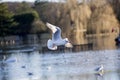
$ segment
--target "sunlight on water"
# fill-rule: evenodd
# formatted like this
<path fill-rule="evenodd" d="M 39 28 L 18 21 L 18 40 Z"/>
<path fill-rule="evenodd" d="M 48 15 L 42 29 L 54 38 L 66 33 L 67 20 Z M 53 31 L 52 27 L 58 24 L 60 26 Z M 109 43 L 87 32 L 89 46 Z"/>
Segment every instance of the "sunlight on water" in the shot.
<path fill-rule="evenodd" d="M 75 53 L 58 53 L 60 54 L 55 53 L 51 53 L 43 54 L 39 53 L 39 51 L 36 51 L 28 53 L 16 52 L 15 54 L 15 52 L 11 54 L 6 54 L 6 59 L 12 59 L 16 58 L 17 59 L 16 62 L 14 62 L 4 63 L 3 59 L 3 55 L 1 53 L 1 56 L 0 61 L 1 59 L 0 68 L 0 80 L 120 80 L 120 73 L 118 69 L 119 69 L 120 65 L 120 56 L 119 50 L 105 50 L 103 51 L 87 51 Z M 104 73 L 101 74 L 103 75 L 98 74 L 98 71 L 95 70 L 102 64 L 104 67 Z"/>

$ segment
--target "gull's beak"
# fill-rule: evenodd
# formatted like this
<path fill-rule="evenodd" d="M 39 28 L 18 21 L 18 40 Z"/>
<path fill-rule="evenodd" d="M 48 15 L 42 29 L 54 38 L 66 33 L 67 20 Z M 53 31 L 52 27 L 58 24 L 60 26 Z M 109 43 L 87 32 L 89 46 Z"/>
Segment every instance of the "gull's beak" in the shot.
<path fill-rule="evenodd" d="M 65 47 L 72 48 L 74 46 L 69 42 L 65 44 Z"/>

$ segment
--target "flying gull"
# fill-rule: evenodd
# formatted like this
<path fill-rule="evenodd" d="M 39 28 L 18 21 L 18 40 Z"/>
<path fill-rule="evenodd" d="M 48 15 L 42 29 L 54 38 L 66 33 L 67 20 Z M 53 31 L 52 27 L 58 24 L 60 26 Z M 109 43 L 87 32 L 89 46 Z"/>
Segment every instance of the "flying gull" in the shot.
<path fill-rule="evenodd" d="M 58 27 L 47 22 L 46 24 L 48 28 L 52 30 L 52 39 L 50 39 L 48 40 L 47 45 L 48 49 L 53 50 L 57 50 L 57 46 L 64 45 L 66 46 L 64 47 L 71 47 L 72 49 L 72 45 L 69 41 L 68 38 L 66 38 L 62 39 L 61 34 L 61 29 Z"/>

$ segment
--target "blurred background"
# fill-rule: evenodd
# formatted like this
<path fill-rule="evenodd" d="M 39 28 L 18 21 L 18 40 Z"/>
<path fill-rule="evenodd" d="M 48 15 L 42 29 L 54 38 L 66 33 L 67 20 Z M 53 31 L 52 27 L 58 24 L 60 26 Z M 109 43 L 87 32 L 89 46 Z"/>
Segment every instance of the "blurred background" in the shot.
<path fill-rule="evenodd" d="M 120 2 L 119 0 L 25 0 L 27 1 L 17 0 L 8 1 L 6 0 L 1 0 L 0 3 L 0 41 L 1 45 L 5 45 L 13 42 L 14 43 L 18 44 L 33 43 L 43 43 L 42 47 L 46 46 L 46 41 L 50 38 L 51 34 L 50 30 L 46 27 L 45 23 L 48 22 L 55 25 L 60 27 L 62 30 L 62 36 L 64 37 L 68 37 L 72 43 L 72 44 L 76 45 L 87 44 L 93 44 L 93 46 L 97 46 L 98 49 L 103 47 L 103 45 L 108 48 L 115 48 L 115 38 L 120 35 L 119 34 L 119 30 L 120 26 L 119 27 L 120 15 L 120 9 L 119 11 L 120 5 L 119 6 Z"/>
<path fill-rule="evenodd" d="M 120 0 L 0 0 L 0 80 L 120 80 L 120 49 L 119 47 L 120 43 Z M 48 22 L 61 28 L 62 30 L 62 36 L 63 38 L 67 37 L 73 45 L 73 48 L 66 48 L 63 46 L 59 46 L 57 50 L 55 51 L 48 50 L 47 46 L 47 40 L 52 36 L 50 31 L 45 24 Z"/>

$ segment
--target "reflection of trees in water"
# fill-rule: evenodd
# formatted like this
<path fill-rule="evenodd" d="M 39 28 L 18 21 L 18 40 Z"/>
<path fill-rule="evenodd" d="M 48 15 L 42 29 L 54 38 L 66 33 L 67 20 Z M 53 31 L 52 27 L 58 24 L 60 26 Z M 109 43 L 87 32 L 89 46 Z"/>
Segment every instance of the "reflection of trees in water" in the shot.
<path fill-rule="evenodd" d="M 96 50 L 103 49 L 115 49 L 116 47 L 115 42 L 114 38 L 115 40 L 115 34 L 112 35 L 111 33 L 111 35 L 101 36 L 100 35 L 96 37 L 88 37 L 87 40 L 88 38 L 88 43 L 91 42 L 89 43 L 93 43 L 93 49 L 98 49 Z"/>

